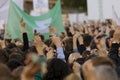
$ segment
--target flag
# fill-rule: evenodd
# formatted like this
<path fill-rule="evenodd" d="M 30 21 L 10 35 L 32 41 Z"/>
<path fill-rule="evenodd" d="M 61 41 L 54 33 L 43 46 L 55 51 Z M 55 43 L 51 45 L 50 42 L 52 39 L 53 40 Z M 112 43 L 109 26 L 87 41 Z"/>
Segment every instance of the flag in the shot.
<path fill-rule="evenodd" d="M 8 37 L 7 35 L 8 33 L 11 34 L 11 38 L 14 39 L 22 39 L 21 27 L 20 22 L 21 18 L 23 18 L 25 23 L 26 23 L 26 31 L 28 35 L 29 40 L 33 40 L 34 38 L 34 30 L 36 30 L 40 32 L 40 34 L 42 34 L 46 37 L 44 38 L 48 38 L 50 33 L 49 28 L 50 25 L 51 27 L 56 29 L 58 34 L 59 34 L 64 31 L 61 12 L 60 0 L 57 0 L 57 2 L 53 9 L 52 9 L 47 13 L 40 16 L 33 16 L 29 15 L 22 10 L 12 1 L 10 2 L 10 6 L 8 18 L 7 25 L 5 31 L 5 39 L 9 38 Z"/>

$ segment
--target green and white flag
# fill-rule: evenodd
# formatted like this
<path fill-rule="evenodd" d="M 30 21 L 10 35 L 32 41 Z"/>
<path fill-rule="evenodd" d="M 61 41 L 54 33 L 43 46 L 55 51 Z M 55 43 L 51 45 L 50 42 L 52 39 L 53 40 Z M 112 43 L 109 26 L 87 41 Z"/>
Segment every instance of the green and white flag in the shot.
<path fill-rule="evenodd" d="M 57 33 L 60 34 L 60 33 L 65 31 L 64 30 L 62 19 L 61 11 L 60 0 L 57 0 L 57 2 L 53 9 L 52 9 L 47 13 L 43 15 L 39 16 L 31 16 L 26 13 L 22 10 L 11 0 L 10 5 L 8 18 L 7 25 L 5 31 L 5 39 L 9 38 L 8 37 L 7 33 L 8 35 L 8 33 L 11 34 L 11 38 L 14 39 L 22 39 L 21 28 L 20 22 L 21 18 L 23 18 L 26 24 L 26 29 L 28 36 L 29 40 L 33 40 L 34 38 L 34 30 L 36 30 L 40 32 L 41 34 L 45 35 L 46 40 L 48 37 L 49 39 L 49 34 L 50 34 L 49 30 L 49 26 L 53 27 L 57 29 Z"/>

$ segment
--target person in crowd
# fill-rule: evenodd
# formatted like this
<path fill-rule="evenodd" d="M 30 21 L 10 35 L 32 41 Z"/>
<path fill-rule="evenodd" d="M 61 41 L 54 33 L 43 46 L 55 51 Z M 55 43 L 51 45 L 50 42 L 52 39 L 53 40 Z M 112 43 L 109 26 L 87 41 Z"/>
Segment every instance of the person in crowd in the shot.
<path fill-rule="evenodd" d="M 115 70 L 115 66 L 113 62 L 108 58 L 102 57 L 98 57 L 91 59 L 87 61 L 83 64 L 83 69 L 82 67 L 83 75 L 85 80 L 118 80 L 118 78 L 117 74 Z"/>
<path fill-rule="evenodd" d="M 118 79 L 120 75 L 120 27 L 116 27 L 112 20 L 103 24 L 101 21 L 94 22 L 96 21 L 84 21 L 84 23 L 74 23 L 73 25 L 69 24 L 65 24 L 65 32 L 62 32 L 60 36 L 56 34 L 57 30 L 51 27 L 50 28 L 50 35 L 49 39 L 45 40 L 44 35 L 40 34 L 35 31 L 34 35 L 34 39 L 33 41 L 29 41 L 29 37 L 28 37 L 26 29 L 26 25 L 23 19 L 21 19 L 20 24 L 21 24 L 22 40 L 18 39 L 11 39 L 11 35 L 12 34 L 8 33 L 8 39 L 3 39 L 5 38 L 1 35 L 4 35 L 4 31 L 3 29 L 0 35 L 0 69 L 1 73 L 0 76 L 0 80 L 118 80 Z"/>

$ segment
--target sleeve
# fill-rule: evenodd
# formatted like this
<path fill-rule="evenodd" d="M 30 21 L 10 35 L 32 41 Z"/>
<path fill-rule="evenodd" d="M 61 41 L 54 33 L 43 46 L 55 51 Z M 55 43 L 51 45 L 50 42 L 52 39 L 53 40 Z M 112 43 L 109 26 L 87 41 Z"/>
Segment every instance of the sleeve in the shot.
<path fill-rule="evenodd" d="M 28 50 L 29 46 L 28 38 L 27 33 L 23 33 L 23 51 L 24 51 Z"/>
<path fill-rule="evenodd" d="M 111 60 L 112 59 L 117 65 L 118 61 L 117 59 L 118 57 L 118 52 L 119 44 L 115 43 L 113 43 L 109 52 L 109 56 Z"/>
<path fill-rule="evenodd" d="M 64 61 L 65 62 L 66 62 L 65 59 L 65 54 L 64 56 L 63 48 L 61 47 L 59 48 L 57 48 L 57 58 L 58 58 Z"/>

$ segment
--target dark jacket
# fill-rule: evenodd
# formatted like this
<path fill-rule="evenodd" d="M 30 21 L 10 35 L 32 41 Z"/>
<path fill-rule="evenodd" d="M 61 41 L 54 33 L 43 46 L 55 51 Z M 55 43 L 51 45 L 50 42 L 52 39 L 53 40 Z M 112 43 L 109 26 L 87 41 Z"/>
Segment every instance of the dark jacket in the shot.
<path fill-rule="evenodd" d="M 116 65 L 116 66 L 120 66 L 120 56 L 118 55 L 119 51 L 118 50 L 119 48 L 119 44 L 117 43 L 113 43 L 109 52 L 109 57 L 113 60 Z"/>

